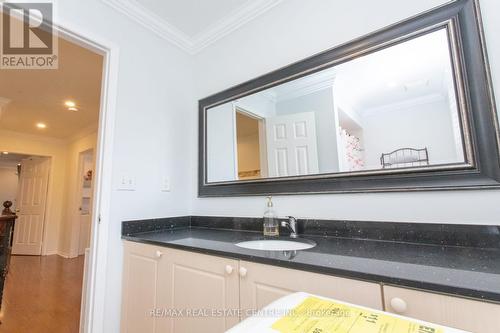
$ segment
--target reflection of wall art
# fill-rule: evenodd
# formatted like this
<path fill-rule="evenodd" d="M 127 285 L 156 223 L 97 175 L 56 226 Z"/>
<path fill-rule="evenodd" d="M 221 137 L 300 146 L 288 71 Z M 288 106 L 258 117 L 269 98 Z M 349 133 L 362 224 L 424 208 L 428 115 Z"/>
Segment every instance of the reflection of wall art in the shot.
<path fill-rule="evenodd" d="M 361 143 L 359 138 L 351 134 L 344 129 L 340 128 L 341 136 L 340 138 L 342 142 L 345 154 L 345 158 L 349 171 L 355 171 L 364 169 L 363 151 L 361 147 Z"/>
<path fill-rule="evenodd" d="M 84 180 L 87 181 L 91 181 L 92 179 L 93 172 L 92 170 L 88 170 L 85 174 L 84 176 Z"/>

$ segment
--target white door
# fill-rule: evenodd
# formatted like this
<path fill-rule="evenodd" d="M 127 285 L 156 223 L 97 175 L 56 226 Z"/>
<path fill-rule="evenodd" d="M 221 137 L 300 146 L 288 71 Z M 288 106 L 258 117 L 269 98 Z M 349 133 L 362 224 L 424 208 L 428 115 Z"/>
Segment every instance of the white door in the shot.
<path fill-rule="evenodd" d="M 17 209 L 18 218 L 15 224 L 12 254 L 23 255 L 41 255 L 42 239 L 45 215 L 50 162 L 48 158 L 28 158 L 21 161 L 21 171 L 17 204 Z"/>
<path fill-rule="evenodd" d="M 266 119 L 267 152 L 269 167 L 269 176 L 274 177 L 295 176 L 300 175 L 317 174 L 319 171 L 318 164 L 317 143 L 315 117 L 314 112 L 307 112 L 275 117 Z"/>

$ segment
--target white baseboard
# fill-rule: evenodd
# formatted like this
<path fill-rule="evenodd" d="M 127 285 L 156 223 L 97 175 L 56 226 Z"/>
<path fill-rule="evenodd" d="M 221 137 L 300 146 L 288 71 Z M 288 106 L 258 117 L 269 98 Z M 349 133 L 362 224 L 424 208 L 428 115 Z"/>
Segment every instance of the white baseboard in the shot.
<path fill-rule="evenodd" d="M 52 251 L 47 251 L 43 256 L 57 255 L 66 259 L 72 258 L 68 253 L 57 251 L 59 250 L 50 250 Z"/>
<path fill-rule="evenodd" d="M 58 252 L 57 255 L 59 255 L 59 256 L 64 258 L 67 259 L 71 258 L 69 254 L 61 252 Z"/>
<path fill-rule="evenodd" d="M 41 255 L 46 256 L 53 255 L 57 255 L 59 254 L 57 250 L 50 250 L 52 251 L 48 251 Z"/>

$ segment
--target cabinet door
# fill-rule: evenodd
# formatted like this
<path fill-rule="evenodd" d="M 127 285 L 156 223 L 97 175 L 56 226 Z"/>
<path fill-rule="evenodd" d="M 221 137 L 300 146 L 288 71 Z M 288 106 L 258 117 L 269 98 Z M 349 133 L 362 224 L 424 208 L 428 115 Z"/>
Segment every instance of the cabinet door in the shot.
<path fill-rule="evenodd" d="M 255 310 L 260 309 L 272 302 L 288 294 L 300 291 L 331 298 L 380 310 L 382 309 L 382 304 L 381 287 L 377 284 L 325 275 L 248 262 L 240 261 L 240 301 L 244 316 L 247 310 Z"/>
<path fill-rule="evenodd" d="M 200 332 L 207 333 L 222 333 L 239 322 L 238 310 L 239 306 L 239 290 L 238 261 L 234 260 L 190 252 L 168 249 L 164 258 L 167 263 L 167 273 L 162 279 L 162 283 L 169 285 L 166 303 L 166 307 L 177 311 L 181 311 L 181 315 L 167 318 L 168 327 L 165 328 L 165 332 L 186 333 Z"/>
<path fill-rule="evenodd" d="M 159 332 L 157 320 L 151 313 L 155 308 L 160 307 L 158 297 L 161 292 L 162 286 L 159 279 L 162 271 L 161 258 L 163 248 L 132 242 L 124 242 L 124 265 L 123 272 L 122 305 L 121 333 L 152 333 Z"/>
<path fill-rule="evenodd" d="M 384 286 L 384 296 L 386 311 L 434 323 L 475 333 L 498 333 L 500 328 L 500 305 L 438 294 L 408 289 L 389 286 Z"/>

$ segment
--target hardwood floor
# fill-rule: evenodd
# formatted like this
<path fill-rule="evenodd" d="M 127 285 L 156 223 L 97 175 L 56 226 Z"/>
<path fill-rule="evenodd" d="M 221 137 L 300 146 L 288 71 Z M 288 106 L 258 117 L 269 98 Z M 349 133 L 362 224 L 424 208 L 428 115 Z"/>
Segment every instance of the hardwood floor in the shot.
<path fill-rule="evenodd" d="M 55 255 L 42 257 L 36 256 L 12 256 L 9 273 L 6 280 L 2 309 L 0 315 L 0 333 L 78 333 L 84 260 L 83 256 L 73 259 L 66 259 Z"/>

